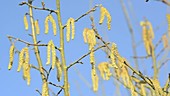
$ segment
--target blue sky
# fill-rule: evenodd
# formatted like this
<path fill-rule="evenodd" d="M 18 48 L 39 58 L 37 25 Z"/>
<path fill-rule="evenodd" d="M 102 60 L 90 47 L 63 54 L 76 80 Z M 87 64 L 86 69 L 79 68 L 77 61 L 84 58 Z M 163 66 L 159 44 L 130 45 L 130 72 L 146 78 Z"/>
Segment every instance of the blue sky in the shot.
<path fill-rule="evenodd" d="M 39 94 L 34 90 L 39 89 L 41 92 L 41 79 L 39 74 L 36 70 L 32 69 L 31 72 L 31 85 L 27 87 L 26 81 L 23 80 L 22 76 L 22 72 L 18 73 L 17 71 L 18 61 L 18 57 L 16 53 L 15 57 L 14 62 L 12 70 L 8 71 L 7 67 L 9 60 L 9 51 L 10 43 L 6 36 L 9 35 L 22 39 L 29 42 L 32 42 L 32 38 L 27 34 L 31 33 L 31 30 L 25 31 L 23 21 L 23 17 L 26 12 L 28 12 L 28 6 L 19 6 L 18 4 L 23 1 L 19 0 L 11 0 L 10 2 L 7 0 L 3 0 L 0 4 L 1 13 L 0 18 L 0 42 L 1 48 L 0 53 L 0 92 L 2 96 L 39 96 Z M 101 4 L 108 9 L 112 17 L 111 30 L 109 31 L 107 30 L 106 21 L 101 25 L 98 24 L 100 11 L 99 8 L 93 14 L 95 18 L 95 23 L 99 32 L 104 39 L 108 41 L 114 42 L 117 44 L 120 54 L 128 60 L 132 66 L 134 65 L 133 58 L 130 33 L 122 10 L 121 5 L 119 0 L 101 0 L 95 1 L 93 0 L 93 6 L 97 4 Z M 155 44 L 167 30 L 167 26 L 166 15 L 169 11 L 167 6 L 162 3 L 157 1 L 151 0 L 147 3 L 143 0 L 125 0 L 125 3 L 129 12 L 135 35 L 136 42 L 138 43 L 142 41 L 140 22 L 146 17 L 152 24 L 155 32 L 155 36 L 154 43 Z M 99 92 L 96 93 L 92 92 L 91 87 L 92 84 L 91 79 L 91 65 L 89 62 L 89 57 L 87 57 L 82 60 L 85 63 L 82 65 L 77 65 L 69 70 L 69 79 L 71 96 L 103 96 L 104 93 L 107 96 L 116 96 L 115 87 L 113 78 L 108 81 L 99 80 Z M 91 24 L 89 16 L 84 17 L 75 24 L 76 32 L 75 39 L 69 43 L 65 42 L 66 59 L 66 63 L 69 64 L 73 62 L 83 55 L 88 52 L 88 48 L 87 44 L 84 44 L 83 39 L 82 32 L 84 28 L 91 28 Z M 61 0 L 61 12 L 63 24 L 67 23 L 67 19 L 71 17 L 76 18 L 80 16 L 89 10 L 90 6 L 89 5 L 91 0 Z M 39 20 L 41 30 L 40 34 L 37 38 L 43 42 L 41 43 L 46 43 L 50 40 L 53 39 L 56 45 L 59 46 L 59 33 L 58 31 L 57 36 L 53 36 L 52 29 L 50 25 L 50 30 L 48 35 L 44 35 L 44 19 L 49 13 L 45 11 L 40 11 L 34 10 L 34 18 Z M 139 67 L 142 72 L 145 72 L 146 75 L 152 76 L 151 63 L 151 59 L 145 60 L 139 59 Z M 168 68 L 169 66 L 165 66 L 160 72 L 160 80 L 162 86 L 167 78 L 170 71 Z M 105 54 L 101 49 L 95 53 L 96 63 L 97 64 L 103 61 L 107 61 L 107 58 Z M 147 55 L 141 42 L 137 48 L 137 53 L 139 56 L 143 56 Z M 55 2 L 51 0 L 44 0 L 46 7 L 52 9 L 56 9 Z M 46 61 L 46 47 L 40 47 L 42 59 L 44 66 Z M 50 80 L 57 84 L 63 84 L 56 82 L 56 76 L 55 74 L 56 70 L 53 70 L 50 76 Z M 37 65 L 33 50 L 31 50 L 31 64 Z M 17 41 L 16 46 L 19 51 L 26 45 Z M 41 0 L 34 0 L 33 5 L 37 6 L 41 6 Z M 129 94 L 128 92 L 123 89 L 125 88 L 121 86 L 121 90 L 122 94 Z M 156 50 L 157 54 L 162 47 L 162 43 Z M 55 93 L 59 89 L 50 86 Z M 55 13 L 53 15 L 56 20 Z M 47 70 L 50 66 L 46 66 Z M 63 96 L 63 92 L 59 95 Z M 132 4 L 131 8 L 129 5 Z M 162 58 L 160 57 L 158 61 Z M 59 55 L 59 52 L 56 53 Z"/>

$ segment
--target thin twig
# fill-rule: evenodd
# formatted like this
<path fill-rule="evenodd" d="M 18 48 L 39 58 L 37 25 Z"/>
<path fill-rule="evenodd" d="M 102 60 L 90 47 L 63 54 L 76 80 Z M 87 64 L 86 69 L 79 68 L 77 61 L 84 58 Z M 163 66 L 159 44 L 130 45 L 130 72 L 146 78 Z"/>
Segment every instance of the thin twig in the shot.
<path fill-rule="evenodd" d="M 52 66 L 51 66 L 47 73 L 47 80 L 48 80 L 51 70 L 52 70 Z"/>
<path fill-rule="evenodd" d="M 63 86 L 60 86 L 55 84 L 51 82 L 49 82 L 47 83 L 56 87 L 62 88 L 63 90 Z"/>
<path fill-rule="evenodd" d="M 92 12 L 94 12 L 95 11 L 98 6 L 99 8 L 99 5 L 97 5 L 95 6 L 84 14 L 79 17 L 73 21 L 75 22 L 79 21 L 79 20 Z M 67 25 L 64 25 L 63 28 L 64 29 Z"/>
<path fill-rule="evenodd" d="M 58 12 L 55 10 L 50 9 L 43 7 L 42 8 L 34 6 L 26 2 L 21 2 L 19 5 L 21 6 L 26 5 L 33 8 L 37 10 L 42 10 L 49 11 L 51 14 L 53 12 L 57 14 Z"/>
<path fill-rule="evenodd" d="M 170 59 L 170 58 L 169 58 L 165 60 L 158 68 L 160 70 Z"/>
<path fill-rule="evenodd" d="M 34 90 L 39 93 L 40 96 L 42 96 L 42 94 L 38 89 Z"/>
<path fill-rule="evenodd" d="M 78 63 L 81 63 L 82 64 L 80 61 L 91 53 L 91 51 L 87 53 L 74 62 L 70 64 L 67 68 L 67 70 L 74 65 Z M 106 43 L 106 45 L 104 45 L 100 46 L 93 51 L 94 52 L 100 49 L 101 48 L 105 47 L 109 44 L 111 43 Z"/>
<path fill-rule="evenodd" d="M 165 51 L 165 48 L 162 48 L 158 54 L 157 53 L 156 58 L 158 58 L 161 54 L 162 53 Z"/>
<path fill-rule="evenodd" d="M 48 44 L 33 44 L 18 38 L 11 36 L 6 36 L 10 39 L 9 40 L 13 39 L 17 41 L 21 42 L 28 45 L 29 46 L 48 46 Z M 60 49 L 59 48 L 55 46 L 55 50 L 56 49 L 60 51 Z"/>
<path fill-rule="evenodd" d="M 162 37 L 155 45 L 154 50 L 156 50 L 156 49 L 162 41 Z"/>
<path fill-rule="evenodd" d="M 146 59 L 152 56 L 150 55 L 146 55 L 148 56 L 133 56 L 133 58 L 138 59 Z"/>
<path fill-rule="evenodd" d="M 57 93 L 57 95 L 55 96 L 57 96 L 62 92 L 63 88 L 61 88 Z"/>

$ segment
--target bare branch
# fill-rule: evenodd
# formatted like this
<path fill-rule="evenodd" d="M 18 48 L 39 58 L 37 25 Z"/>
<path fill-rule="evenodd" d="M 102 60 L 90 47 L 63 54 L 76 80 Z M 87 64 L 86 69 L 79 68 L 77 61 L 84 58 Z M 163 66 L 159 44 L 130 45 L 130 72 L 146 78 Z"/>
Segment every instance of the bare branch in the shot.
<path fill-rule="evenodd" d="M 76 19 L 73 21 L 76 22 L 80 20 L 80 19 L 89 14 L 90 14 L 90 13 L 95 11 L 98 6 L 99 8 L 99 5 L 94 6 L 91 10 L 87 11 L 87 12 Z M 63 28 L 64 29 L 67 25 L 64 25 Z"/>
<path fill-rule="evenodd" d="M 89 55 L 90 55 L 91 51 L 87 53 L 74 62 L 70 64 L 67 68 L 67 70 L 74 65 L 78 64 L 78 63 L 82 64 L 82 62 L 80 62 L 82 59 Z M 100 49 L 101 48 L 105 47 L 109 44 L 111 43 L 107 43 L 104 45 L 100 46 L 93 51 L 94 52 Z"/>
<path fill-rule="evenodd" d="M 26 5 L 33 8 L 37 10 L 41 10 L 48 11 L 51 13 L 53 12 L 57 14 L 58 14 L 58 11 L 50 9 L 44 7 L 40 8 L 41 7 L 36 7 L 26 2 L 21 2 L 19 5 L 21 6 Z"/>

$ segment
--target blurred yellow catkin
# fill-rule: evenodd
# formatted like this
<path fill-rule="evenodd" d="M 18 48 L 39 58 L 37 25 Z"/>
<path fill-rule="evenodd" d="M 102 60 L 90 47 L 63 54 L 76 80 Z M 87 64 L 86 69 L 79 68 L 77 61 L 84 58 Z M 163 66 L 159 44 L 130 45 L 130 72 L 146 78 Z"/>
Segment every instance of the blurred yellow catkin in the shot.
<path fill-rule="evenodd" d="M 168 46 L 168 39 L 166 35 L 163 35 L 162 38 L 164 48 L 167 48 Z"/>
<path fill-rule="evenodd" d="M 151 23 L 148 21 L 141 21 L 140 24 L 142 27 L 142 34 L 145 48 L 148 55 L 151 55 L 151 51 L 155 51 L 153 50 L 151 49 L 155 49 L 152 47 L 154 47 L 152 41 L 154 38 L 154 33 Z"/>

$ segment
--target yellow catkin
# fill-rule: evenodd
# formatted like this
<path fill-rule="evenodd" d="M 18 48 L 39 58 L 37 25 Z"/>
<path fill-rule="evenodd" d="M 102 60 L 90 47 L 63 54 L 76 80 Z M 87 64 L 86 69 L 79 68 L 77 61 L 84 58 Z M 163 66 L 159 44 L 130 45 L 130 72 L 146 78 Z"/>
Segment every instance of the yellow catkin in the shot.
<path fill-rule="evenodd" d="M 143 21 L 139 24 L 141 25 L 143 30 L 142 29 L 142 34 L 145 48 L 148 55 L 151 55 L 151 52 L 153 48 L 151 47 L 154 47 L 152 43 L 152 41 L 154 38 L 154 34 L 151 23 L 148 21 Z"/>
<path fill-rule="evenodd" d="M 168 35 L 170 38 L 170 14 L 167 14 L 166 17 L 167 17 L 168 25 Z"/>
<path fill-rule="evenodd" d="M 90 62 L 91 64 L 95 64 L 95 60 L 94 53 L 94 48 L 91 49 L 90 58 Z"/>
<path fill-rule="evenodd" d="M 24 63 L 23 67 L 23 71 L 24 75 L 23 73 L 23 78 L 27 80 L 27 85 L 30 85 L 31 78 L 30 75 L 30 64 L 28 64 Z"/>
<path fill-rule="evenodd" d="M 49 18 L 49 14 L 45 19 L 44 24 L 45 22 L 45 34 L 48 34 L 49 28 L 49 23 L 48 25 Z"/>
<path fill-rule="evenodd" d="M 116 61 L 115 54 L 116 56 L 115 52 L 117 49 L 115 42 L 114 44 L 113 42 L 110 54 L 111 61 L 112 63 L 111 64 L 114 68 L 118 68 L 116 64 Z"/>
<path fill-rule="evenodd" d="M 87 38 L 87 42 L 89 45 L 89 50 L 91 50 L 96 44 L 96 42 L 95 33 L 93 29 L 88 29 L 86 32 L 87 37 L 86 35 Z"/>
<path fill-rule="evenodd" d="M 15 47 L 13 43 L 10 48 L 9 55 L 9 61 L 8 70 L 10 70 L 12 68 L 14 56 L 14 51 Z"/>
<path fill-rule="evenodd" d="M 155 92 L 156 96 L 161 96 L 163 93 L 163 91 L 158 80 L 159 79 L 153 79 L 152 82 L 155 89 Z"/>
<path fill-rule="evenodd" d="M 51 39 L 48 43 L 47 48 L 47 62 L 46 63 L 47 65 L 50 64 L 51 53 L 51 49 L 52 41 Z"/>
<path fill-rule="evenodd" d="M 166 35 L 163 35 L 162 38 L 164 48 L 167 48 L 168 46 L 168 39 Z"/>
<path fill-rule="evenodd" d="M 48 43 L 47 50 L 47 60 L 46 64 L 49 65 L 50 64 L 51 54 L 52 52 L 52 69 L 54 69 L 56 61 L 56 53 L 55 46 L 52 40 L 51 39 Z"/>
<path fill-rule="evenodd" d="M 24 22 L 25 30 L 28 30 L 28 22 L 27 17 L 28 16 L 24 15 Z"/>
<path fill-rule="evenodd" d="M 91 71 L 91 75 L 93 86 L 93 90 L 95 93 L 98 89 L 98 80 L 99 78 L 98 77 L 95 69 L 92 69 Z"/>
<path fill-rule="evenodd" d="M 62 70 L 60 62 L 57 56 L 56 58 L 56 62 L 57 74 L 57 80 L 60 82 L 62 75 Z"/>
<path fill-rule="evenodd" d="M 75 36 L 75 26 L 74 19 L 72 17 L 70 22 L 71 22 L 72 31 L 72 35 L 71 39 L 73 40 Z"/>
<path fill-rule="evenodd" d="M 149 38 L 154 39 L 154 32 L 152 26 L 152 24 L 148 21 L 146 21 L 146 25 L 150 28 L 148 30 Z"/>
<path fill-rule="evenodd" d="M 54 43 L 52 42 L 51 48 L 52 52 L 52 69 L 54 69 L 56 62 L 56 52 Z"/>
<path fill-rule="evenodd" d="M 66 26 L 67 24 L 66 29 L 67 29 L 66 38 L 69 43 L 70 39 L 70 23 L 71 25 L 71 29 L 72 27 L 71 33 L 72 31 L 72 35 L 71 39 L 74 39 L 75 33 L 75 28 L 74 19 L 73 18 L 69 18 L 67 21 L 67 22 Z"/>
<path fill-rule="evenodd" d="M 70 40 L 70 19 L 68 19 L 66 29 L 67 29 L 66 38 L 67 42 L 71 41 Z"/>
<path fill-rule="evenodd" d="M 48 83 L 46 82 L 44 82 L 42 88 L 42 96 L 49 96 L 48 93 Z"/>
<path fill-rule="evenodd" d="M 49 19 L 52 24 L 53 30 L 53 34 L 56 35 L 57 33 L 57 29 L 56 22 L 51 14 L 49 14 Z"/>
<path fill-rule="evenodd" d="M 92 29 L 85 28 L 83 32 L 84 42 L 87 43 L 88 43 L 89 47 L 90 52 L 91 50 L 90 56 L 90 60 L 91 64 L 95 64 L 94 52 L 92 51 L 94 51 L 94 47 L 96 44 L 96 39 L 94 30 Z"/>
<path fill-rule="evenodd" d="M 36 20 L 35 23 L 36 34 L 39 35 L 40 34 L 40 30 L 38 20 Z"/>
<path fill-rule="evenodd" d="M 101 76 L 104 80 L 109 80 L 111 75 L 112 75 L 110 71 L 108 62 L 100 62 L 102 63 L 98 64 L 98 68 L 100 72 Z"/>
<path fill-rule="evenodd" d="M 31 78 L 30 75 L 30 63 L 29 65 L 30 62 L 29 51 L 28 47 L 26 47 L 22 49 L 19 55 L 19 63 L 17 71 L 19 72 L 21 69 L 22 66 L 23 68 L 23 78 L 27 80 L 27 85 L 30 85 Z"/>
<path fill-rule="evenodd" d="M 83 32 L 83 34 L 84 42 L 87 43 L 87 34 L 88 28 L 85 28 Z"/>
<path fill-rule="evenodd" d="M 107 9 L 105 8 L 101 5 L 100 8 L 100 17 L 99 24 L 102 24 L 106 15 L 107 18 L 107 24 L 109 31 L 111 28 L 111 16 Z"/>
<path fill-rule="evenodd" d="M 24 48 L 20 51 L 19 56 L 19 62 L 17 71 L 19 72 L 20 71 L 22 66 L 24 62 Z"/>
<path fill-rule="evenodd" d="M 100 17 L 99 24 L 102 24 L 104 20 L 105 14 L 105 9 L 101 4 L 100 9 Z"/>

